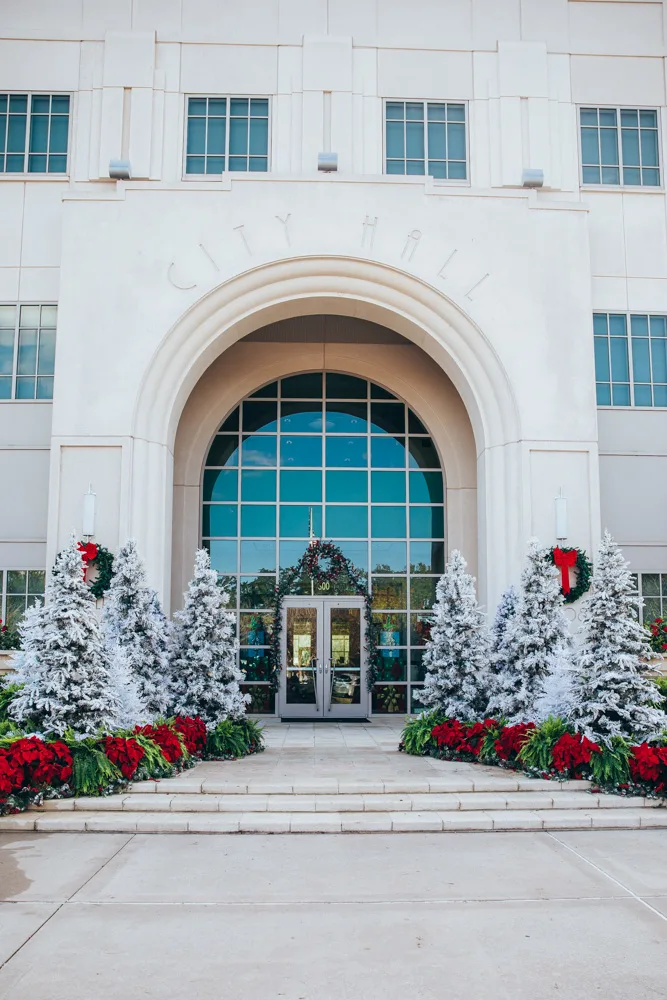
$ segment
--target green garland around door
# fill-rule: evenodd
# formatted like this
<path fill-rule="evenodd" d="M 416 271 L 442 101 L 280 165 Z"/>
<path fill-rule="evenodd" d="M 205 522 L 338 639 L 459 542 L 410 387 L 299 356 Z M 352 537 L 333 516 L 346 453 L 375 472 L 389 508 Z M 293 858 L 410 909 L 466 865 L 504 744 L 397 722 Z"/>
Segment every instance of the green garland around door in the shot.
<path fill-rule="evenodd" d="M 311 543 L 304 554 L 294 566 L 287 568 L 280 573 L 275 591 L 273 614 L 273 628 L 269 653 L 271 685 L 275 691 L 279 687 L 281 668 L 281 651 L 282 617 L 284 598 L 292 593 L 297 581 L 306 576 L 319 588 L 326 588 L 346 576 L 354 593 L 364 598 L 365 612 L 365 643 L 368 655 L 367 672 L 367 687 L 371 690 L 377 678 L 379 670 L 378 649 L 379 630 L 373 619 L 372 603 L 363 572 L 355 567 L 344 555 L 339 547 L 330 542 L 316 540 Z"/>

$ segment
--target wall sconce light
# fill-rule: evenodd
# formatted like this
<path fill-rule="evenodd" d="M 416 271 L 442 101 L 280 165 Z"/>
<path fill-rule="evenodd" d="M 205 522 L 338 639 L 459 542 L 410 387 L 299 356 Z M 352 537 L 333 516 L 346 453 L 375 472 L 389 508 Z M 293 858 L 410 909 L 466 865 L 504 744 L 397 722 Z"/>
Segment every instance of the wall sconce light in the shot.
<path fill-rule="evenodd" d="M 83 528 L 82 533 L 83 537 L 89 538 L 95 535 L 96 498 L 96 494 L 92 490 L 92 483 L 88 491 L 84 496 L 83 501 Z"/>
<path fill-rule="evenodd" d="M 556 537 L 559 542 L 566 540 L 568 535 L 567 524 L 567 500 L 563 493 L 562 486 L 559 491 L 559 495 L 555 499 L 555 515 Z"/>
<path fill-rule="evenodd" d="M 544 185 L 544 172 L 542 169 L 530 168 L 524 168 L 522 175 L 522 186 L 525 188 L 542 188 Z"/>
<path fill-rule="evenodd" d="M 115 159 L 111 159 L 109 163 L 109 178 L 116 180 L 127 180 L 131 179 L 131 165 L 129 160 Z"/>
<path fill-rule="evenodd" d="M 320 152 L 318 155 L 318 171 L 329 172 L 336 172 L 338 168 L 338 154 L 334 152 Z"/>

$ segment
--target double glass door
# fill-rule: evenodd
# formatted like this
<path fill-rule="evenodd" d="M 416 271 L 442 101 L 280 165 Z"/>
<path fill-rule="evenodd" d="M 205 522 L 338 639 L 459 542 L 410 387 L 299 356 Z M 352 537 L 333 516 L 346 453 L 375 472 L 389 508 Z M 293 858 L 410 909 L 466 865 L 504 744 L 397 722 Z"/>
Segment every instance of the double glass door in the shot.
<path fill-rule="evenodd" d="M 337 719 L 365 717 L 368 709 L 365 675 L 364 622 L 363 598 L 343 598 L 293 597 L 285 599 L 282 638 L 281 715 L 290 718 Z"/>

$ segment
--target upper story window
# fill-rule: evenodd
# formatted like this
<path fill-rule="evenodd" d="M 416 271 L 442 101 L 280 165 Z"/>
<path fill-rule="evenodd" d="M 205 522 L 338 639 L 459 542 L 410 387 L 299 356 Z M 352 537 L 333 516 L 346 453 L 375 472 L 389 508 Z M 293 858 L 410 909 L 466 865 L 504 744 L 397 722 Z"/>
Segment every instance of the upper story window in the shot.
<path fill-rule="evenodd" d="M 618 406 L 667 407 L 667 316 L 611 314 L 600 313 L 594 315 L 594 329 L 597 403 L 602 406 Z"/>
<path fill-rule="evenodd" d="M 20 173 L 65 174 L 67 167 L 70 97 L 65 95 L 11 94 L 0 94 L 0 173 Z"/>
<path fill-rule="evenodd" d="M 462 103 L 441 103 L 417 101 L 387 101 L 385 105 L 385 170 L 386 174 L 429 175 L 438 178 L 453 180 L 467 180 L 466 106 Z"/>
<path fill-rule="evenodd" d="M 0 618 L 5 626 L 11 631 L 15 631 L 27 608 L 33 605 L 37 599 L 43 600 L 45 589 L 45 572 L 41 570 L 0 570 Z"/>
<path fill-rule="evenodd" d="M 655 187 L 660 185 L 658 122 L 657 110 L 614 108 L 580 108 L 582 171 L 582 180 L 584 184 L 643 186 Z"/>
<path fill-rule="evenodd" d="M 49 400 L 53 398 L 53 391 L 57 310 L 56 305 L 0 305 L 0 399 Z"/>
<path fill-rule="evenodd" d="M 641 618 L 644 624 L 651 624 L 657 617 L 667 618 L 667 573 L 638 573 L 632 575 L 642 604 Z"/>
<path fill-rule="evenodd" d="M 224 170 L 236 171 L 267 172 L 268 166 L 269 102 L 267 98 L 209 97 L 189 97 L 188 101 L 185 170 L 186 174 L 221 174 Z"/>

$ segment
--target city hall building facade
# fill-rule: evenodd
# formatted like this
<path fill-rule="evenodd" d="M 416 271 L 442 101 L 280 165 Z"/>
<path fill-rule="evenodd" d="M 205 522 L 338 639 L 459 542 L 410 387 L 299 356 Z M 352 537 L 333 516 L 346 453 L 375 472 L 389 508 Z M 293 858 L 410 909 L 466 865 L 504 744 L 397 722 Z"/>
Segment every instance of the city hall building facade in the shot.
<path fill-rule="evenodd" d="M 316 718 L 411 710 L 421 680 L 424 627 L 448 549 L 460 548 L 478 580 L 481 601 L 492 611 L 504 588 L 518 580 L 528 536 L 556 544 L 555 497 L 567 498 L 566 544 L 594 553 L 603 526 L 621 543 L 652 614 L 667 612 L 667 284 L 665 4 L 631 0 L 353 0 L 118 0 L 5 0 L 0 13 L 0 617 L 14 622 L 44 585 L 44 572 L 72 531 L 81 537 L 84 493 L 96 494 L 95 539 L 112 550 L 133 535 L 167 610 L 179 608 L 198 545 L 207 545 L 239 616 L 240 657 L 257 711 Z M 384 647 L 379 683 L 369 696 L 364 683 L 364 600 L 318 587 L 286 596 L 282 688 L 275 694 L 267 683 L 267 651 L 276 574 L 297 562 L 313 537 L 333 541 L 368 581 Z"/>

